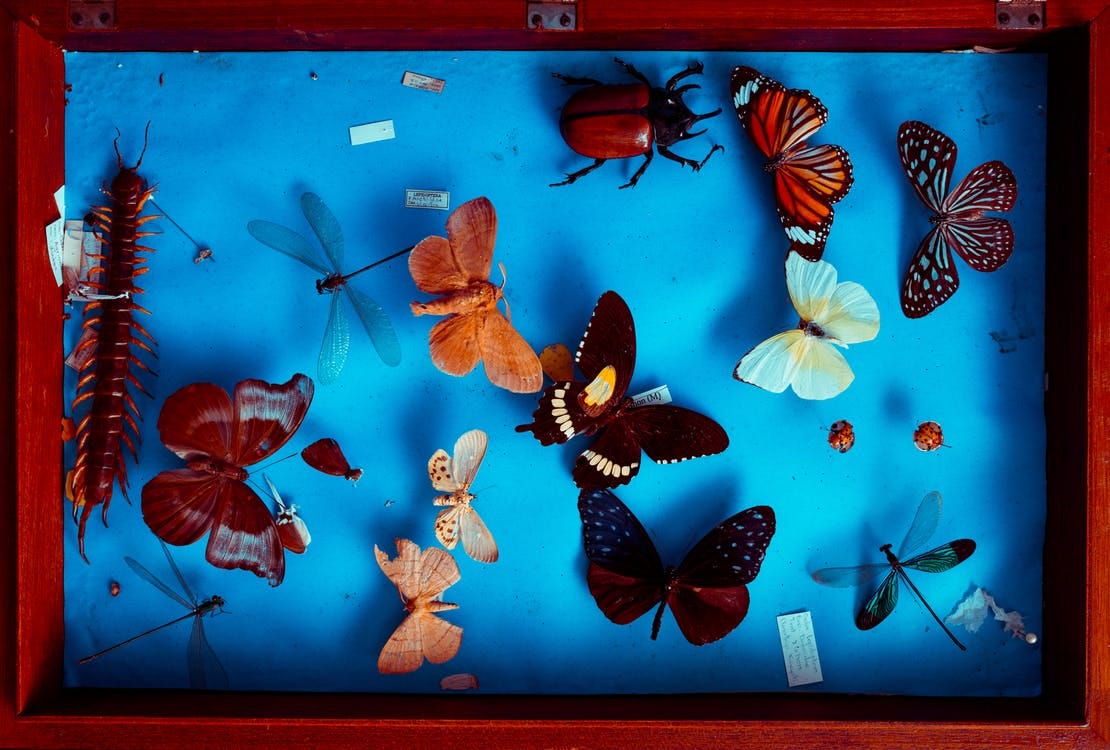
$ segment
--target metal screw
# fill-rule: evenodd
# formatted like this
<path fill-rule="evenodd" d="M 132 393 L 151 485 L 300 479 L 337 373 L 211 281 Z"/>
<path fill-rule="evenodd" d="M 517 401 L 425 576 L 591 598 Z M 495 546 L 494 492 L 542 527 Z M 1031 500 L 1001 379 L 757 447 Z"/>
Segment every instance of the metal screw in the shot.
<path fill-rule="evenodd" d="M 559 21 L 561 26 L 565 28 L 571 26 L 571 20 L 568 14 L 565 13 L 561 15 Z"/>
<path fill-rule="evenodd" d="M 83 23 L 83 17 L 79 12 L 75 12 L 70 16 L 71 23 L 75 26 L 81 26 Z"/>
<path fill-rule="evenodd" d="M 1039 26 L 1041 22 L 1039 15 L 1035 13 L 1029 15 L 1028 21 L 1031 26 Z"/>
<path fill-rule="evenodd" d="M 1010 17 L 1008 13 L 1003 12 L 998 14 L 998 19 L 999 23 L 1004 25 L 1008 25 L 1010 21 Z"/>
<path fill-rule="evenodd" d="M 106 25 L 110 23 L 111 19 L 111 14 L 106 11 L 100 13 L 99 20 L 102 24 Z"/>
<path fill-rule="evenodd" d="M 540 13 L 535 13 L 531 18 L 531 22 L 534 27 L 542 27 L 542 17 Z"/>

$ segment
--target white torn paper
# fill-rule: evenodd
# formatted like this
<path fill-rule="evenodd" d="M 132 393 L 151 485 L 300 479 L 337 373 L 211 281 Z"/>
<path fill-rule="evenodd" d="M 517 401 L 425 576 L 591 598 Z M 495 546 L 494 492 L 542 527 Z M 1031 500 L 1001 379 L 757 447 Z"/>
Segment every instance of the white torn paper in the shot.
<path fill-rule="evenodd" d="M 993 596 L 981 588 L 977 589 L 960 603 L 952 614 L 945 618 L 946 622 L 964 626 L 970 633 L 977 633 L 985 620 L 988 610 L 992 613 L 994 620 L 1002 622 L 1004 631 L 1011 633 L 1012 637 L 1026 639 L 1026 632 L 1024 622 L 1021 614 L 1015 611 L 1007 611 L 998 606 Z"/>
<path fill-rule="evenodd" d="M 820 683 L 823 679 L 810 611 L 783 615 L 777 618 L 778 627 L 789 687 Z"/>
<path fill-rule="evenodd" d="M 395 138 L 394 125 L 392 120 L 381 121 L 352 126 L 349 129 L 351 145 L 361 145 Z"/>
<path fill-rule="evenodd" d="M 54 192 L 54 200 L 59 212 L 59 218 L 46 225 L 45 230 L 48 259 L 57 284 L 60 287 L 64 279 L 62 275 L 65 218 L 65 188 L 64 184 Z"/>

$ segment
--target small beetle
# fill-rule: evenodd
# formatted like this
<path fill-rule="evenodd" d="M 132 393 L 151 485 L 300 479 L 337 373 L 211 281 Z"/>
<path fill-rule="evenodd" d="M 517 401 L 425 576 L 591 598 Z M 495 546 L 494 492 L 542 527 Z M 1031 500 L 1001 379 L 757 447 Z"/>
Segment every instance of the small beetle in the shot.
<path fill-rule="evenodd" d="M 701 162 L 678 156 L 669 150 L 669 145 L 701 135 L 705 130 L 689 133 L 688 128 L 698 121 L 718 115 L 722 109 L 696 116 L 681 99 L 687 90 L 701 88 L 696 83 L 674 88 L 680 79 L 703 72 L 703 65 L 698 61 L 672 77 L 664 88 L 652 87 L 647 78 L 634 67 L 618 58 L 613 59 L 640 82 L 636 84 L 608 85 L 593 79 L 570 77 L 558 73 L 552 74 L 566 85 L 583 85 L 589 87 L 576 92 L 564 105 L 560 118 L 560 131 L 566 143 L 578 154 L 596 159 L 592 165 L 567 175 L 565 180 L 551 185 L 558 186 L 570 184 L 597 168 L 608 159 L 644 156 L 645 161 L 622 188 L 634 187 L 653 157 L 653 146 L 663 156 L 698 171 L 715 151 L 724 149 L 716 144 Z"/>

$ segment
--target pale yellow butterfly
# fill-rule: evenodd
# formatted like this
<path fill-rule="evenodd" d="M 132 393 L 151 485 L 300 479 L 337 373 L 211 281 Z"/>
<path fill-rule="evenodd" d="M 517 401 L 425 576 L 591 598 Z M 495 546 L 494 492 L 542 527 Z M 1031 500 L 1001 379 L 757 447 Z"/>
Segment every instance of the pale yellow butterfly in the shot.
<path fill-rule="evenodd" d="M 800 319 L 798 327 L 767 339 L 743 356 L 734 371 L 734 378 L 779 394 L 789 386 L 803 399 L 823 400 L 836 396 L 845 390 L 854 379 L 854 373 L 839 349 L 875 338 L 879 330 L 879 312 L 874 300 L 862 286 L 853 282 L 837 283 L 837 270 L 827 261 L 808 261 L 792 250 L 788 255 L 785 266 L 788 291 Z"/>
<path fill-rule="evenodd" d="M 448 506 L 438 513 L 435 522 L 435 533 L 440 542 L 448 549 L 453 549 L 461 539 L 465 552 L 472 558 L 481 562 L 492 563 L 498 560 L 498 550 L 492 535 L 476 511 L 470 504 L 475 496 L 468 492 L 484 456 L 489 440 L 485 432 L 475 429 L 465 433 L 455 442 L 453 459 L 442 449 L 438 449 L 428 461 L 428 473 L 434 488 L 439 491 L 449 493 L 435 498 L 434 504 L 438 506 Z"/>

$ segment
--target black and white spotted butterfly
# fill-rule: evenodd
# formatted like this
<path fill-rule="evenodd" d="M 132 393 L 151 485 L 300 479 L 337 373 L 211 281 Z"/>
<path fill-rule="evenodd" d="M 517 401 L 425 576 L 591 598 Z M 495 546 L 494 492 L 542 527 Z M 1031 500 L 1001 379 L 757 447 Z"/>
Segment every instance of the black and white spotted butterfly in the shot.
<path fill-rule="evenodd" d="M 634 323 L 628 306 L 616 292 L 608 291 L 599 299 L 576 354 L 577 367 L 586 379 L 557 382 L 544 391 L 530 424 L 517 426 L 516 431 L 530 431 L 544 445 L 561 444 L 578 435 L 597 435 L 596 441 L 576 459 L 573 476 L 577 486 L 611 488 L 629 482 L 639 471 L 642 451 L 655 462 L 670 463 L 723 452 L 729 444 L 728 436 L 717 422 L 697 412 L 666 404 L 637 405 L 626 395 L 635 365 L 636 347 Z"/>
<path fill-rule="evenodd" d="M 1004 219 L 983 216 L 985 211 L 1006 212 L 1014 207 L 1017 195 L 1017 182 L 1012 172 L 1002 161 L 990 161 L 976 167 L 949 194 L 948 190 L 957 155 L 957 146 L 950 138 L 927 124 L 917 121 L 906 121 L 898 129 L 897 142 L 901 162 L 915 192 L 921 200 L 934 214 L 930 219 L 934 226 L 921 242 L 909 265 L 902 285 L 901 304 L 904 314 L 910 318 L 920 318 L 930 313 L 954 294 L 959 284 L 959 277 L 951 255 L 954 251 L 973 269 L 983 272 L 996 271 L 1007 262 L 1013 252 L 1014 236 L 1010 223 Z"/>

